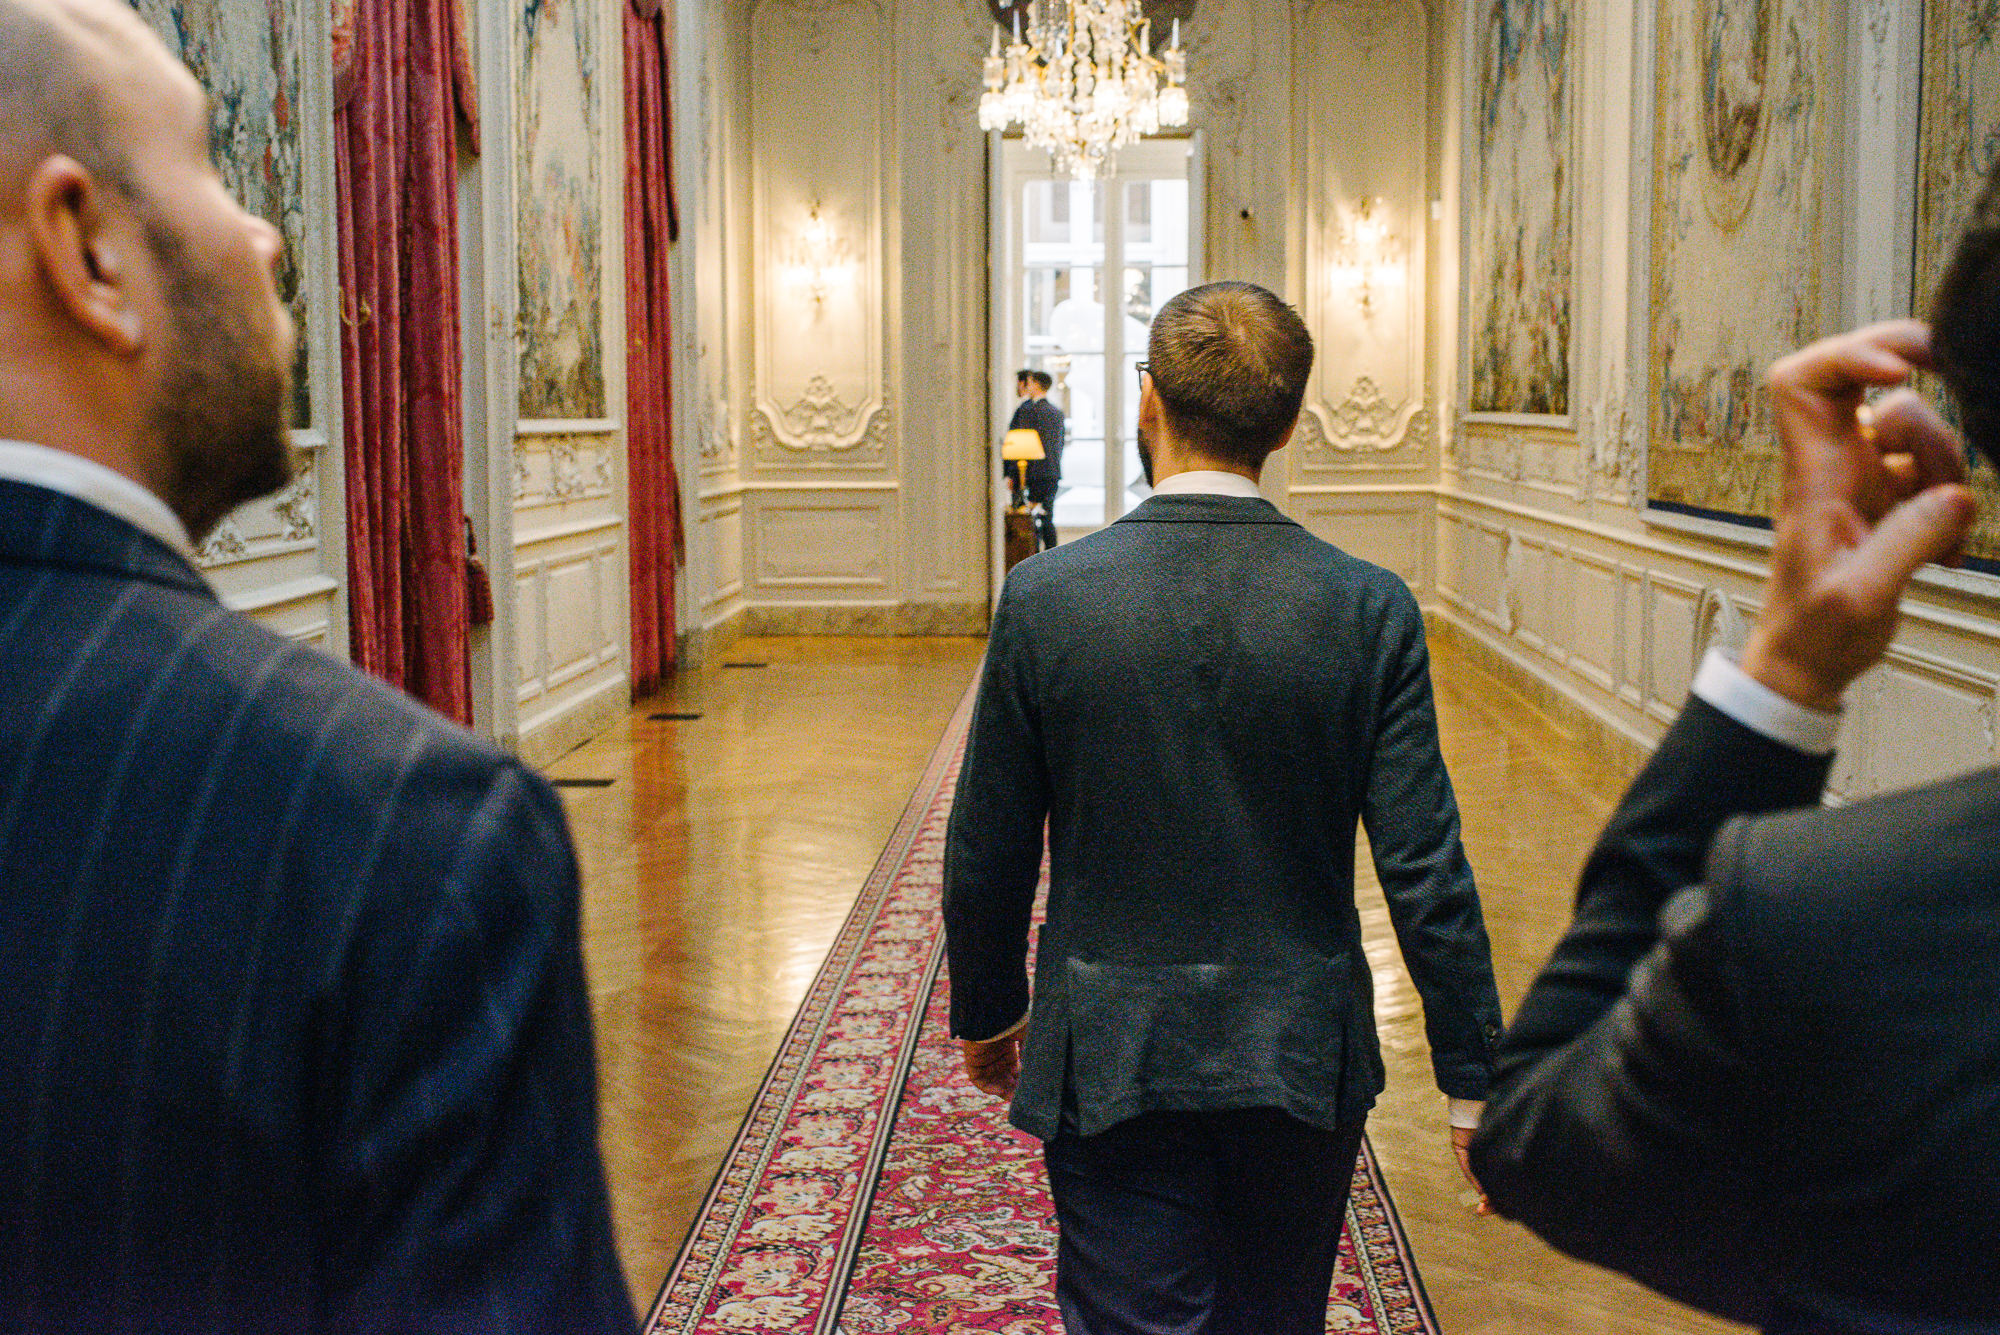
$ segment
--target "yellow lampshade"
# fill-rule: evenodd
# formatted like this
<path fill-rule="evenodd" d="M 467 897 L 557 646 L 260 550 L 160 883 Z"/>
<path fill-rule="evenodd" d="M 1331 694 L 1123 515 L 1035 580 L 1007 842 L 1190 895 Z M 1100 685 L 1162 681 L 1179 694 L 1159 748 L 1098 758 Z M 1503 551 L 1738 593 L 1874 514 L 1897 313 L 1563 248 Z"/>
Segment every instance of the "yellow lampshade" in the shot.
<path fill-rule="evenodd" d="M 1009 430 L 1003 442 L 1002 456 L 1004 461 L 1014 462 L 1040 460 L 1047 457 L 1038 431 L 1027 428 Z"/>

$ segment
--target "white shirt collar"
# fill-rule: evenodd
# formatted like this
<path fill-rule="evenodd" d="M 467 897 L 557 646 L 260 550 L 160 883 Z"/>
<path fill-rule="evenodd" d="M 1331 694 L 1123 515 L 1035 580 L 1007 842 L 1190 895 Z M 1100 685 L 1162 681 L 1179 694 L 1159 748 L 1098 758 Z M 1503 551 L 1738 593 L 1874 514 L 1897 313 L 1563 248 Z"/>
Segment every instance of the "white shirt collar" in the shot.
<path fill-rule="evenodd" d="M 161 500 L 141 484 L 109 468 L 74 454 L 27 442 L 0 440 L 0 479 L 16 481 L 54 491 L 95 506 L 156 538 L 193 563 L 195 552 L 184 524 Z"/>
<path fill-rule="evenodd" d="M 1257 483 L 1248 477 L 1229 472 L 1210 470 L 1195 470 L 1175 474 L 1160 481 L 1153 489 L 1154 495 L 1182 495 L 1205 494 L 1245 498 L 1260 498 L 1262 494 Z"/>

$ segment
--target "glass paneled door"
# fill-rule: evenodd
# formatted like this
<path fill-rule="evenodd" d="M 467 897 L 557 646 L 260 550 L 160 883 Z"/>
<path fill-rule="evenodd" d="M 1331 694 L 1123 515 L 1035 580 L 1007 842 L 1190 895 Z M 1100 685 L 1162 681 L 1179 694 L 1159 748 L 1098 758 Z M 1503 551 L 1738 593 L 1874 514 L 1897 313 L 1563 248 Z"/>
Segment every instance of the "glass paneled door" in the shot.
<path fill-rule="evenodd" d="M 1047 152 L 995 136 L 993 144 L 993 474 L 995 478 L 995 588 L 998 584 L 999 519 L 1008 497 L 999 477 L 998 442 L 1018 403 L 1014 373 L 1024 368 L 1045 370 L 1055 381 L 1051 396 L 1069 420 L 1054 518 L 1065 542 L 1118 519 L 1150 494 L 1136 450 L 1137 364 L 1145 359 L 1152 315 L 1163 302 L 1201 280 L 1200 137 L 1146 141 L 1119 151 L 1117 176 L 1084 183 L 1053 175 Z"/>

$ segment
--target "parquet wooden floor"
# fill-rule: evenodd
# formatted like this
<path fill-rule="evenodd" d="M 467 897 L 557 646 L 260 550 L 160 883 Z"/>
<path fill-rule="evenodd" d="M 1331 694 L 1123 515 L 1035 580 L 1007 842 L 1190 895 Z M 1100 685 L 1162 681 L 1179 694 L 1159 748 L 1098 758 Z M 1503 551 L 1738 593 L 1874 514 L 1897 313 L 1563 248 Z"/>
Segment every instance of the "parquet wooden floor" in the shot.
<path fill-rule="evenodd" d="M 564 790 L 585 872 L 584 925 L 600 1056 L 604 1144 L 622 1253 L 638 1306 L 648 1305 L 790 1019 L 978 662 L 983 640 L 799 639 L 739 640 L 722 666 L 685 674 L 615 729 L 550 767 L 552 776 L 612 780 L 610 787 Z M 1670 1304 L 1618 1278 L 1559 1257 L 1517 1226 L 1475 1216 L 1448 1149 L 1442 1100 L 1432 1084 L 1418 1001 L 1400 961 L 1363 846 L 1359 881 L 1390 1085 L 1369 1125 L 1444 1329 L 1452 1335 L 1615 1335 L 1738 1330 Z M 1625 774 L 1442 640 L 1433 645 L 1440 726 L 1493 941 L 1502 997 L 1510 1012 L 1565 924 L 1580 861 L 1623 787 Z"/>

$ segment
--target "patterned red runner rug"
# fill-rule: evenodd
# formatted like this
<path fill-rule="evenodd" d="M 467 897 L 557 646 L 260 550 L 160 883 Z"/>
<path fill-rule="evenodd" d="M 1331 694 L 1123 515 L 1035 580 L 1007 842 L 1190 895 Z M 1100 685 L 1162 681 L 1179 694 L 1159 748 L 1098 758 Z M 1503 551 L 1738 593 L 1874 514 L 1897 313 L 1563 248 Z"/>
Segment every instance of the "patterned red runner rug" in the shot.
<path fill-rule="evenodd" d="M 955 1044 L 949 1043 L 939 900 L 945 827 L 970 714 L 970 695 L 962 702 L 786 1038 L 665 1283 L 647 1324 L 648 1335 L 702 1335 L 760 1331 L 916 1335 L 990 1331 L 1010 1335 L 1061 1335 L 1054 1302 L 1055 1228 L 1037 1142 L 1007 1125 L 1004 1105 L 972 1089 L 959 1074 Z M 1363 1142 L 1326 1328 L 1365 1335 L 1438 1335 L 1410 1250 L 1370 1148 Z"/>

